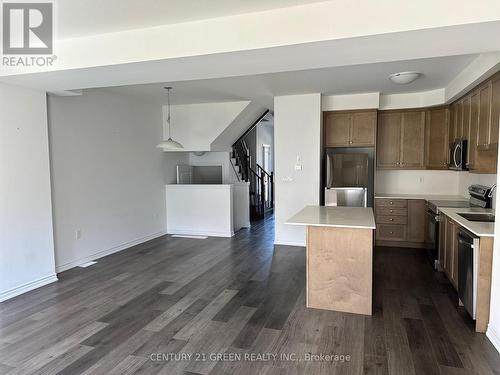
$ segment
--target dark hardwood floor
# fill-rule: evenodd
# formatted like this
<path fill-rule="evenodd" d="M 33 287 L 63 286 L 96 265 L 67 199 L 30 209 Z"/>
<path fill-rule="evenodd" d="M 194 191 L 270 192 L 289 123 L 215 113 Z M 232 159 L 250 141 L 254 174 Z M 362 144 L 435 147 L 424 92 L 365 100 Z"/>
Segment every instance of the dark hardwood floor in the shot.
<path fill-rule="evenodd" d="M 443 275 L 432 271 L 421 250 L 376 248 L 374 269 L 374 314 L 370 317 L 305 308 L 305 252 L 303 248 L 273 245 L 274 232 L 272 217 L 254 224 L 251 230 L 243 230 L 231 239 L 210 238 L 205 240 L 163 237 L 104 258 L 90 268 L 76 268 L 60 274 L 60 281 L 0 304 L 0 374 L 342 374 L 500 374 L 500 356 L 483 334 L 474 333 L 471 321 L 457 303 L 457 295 Z"/>

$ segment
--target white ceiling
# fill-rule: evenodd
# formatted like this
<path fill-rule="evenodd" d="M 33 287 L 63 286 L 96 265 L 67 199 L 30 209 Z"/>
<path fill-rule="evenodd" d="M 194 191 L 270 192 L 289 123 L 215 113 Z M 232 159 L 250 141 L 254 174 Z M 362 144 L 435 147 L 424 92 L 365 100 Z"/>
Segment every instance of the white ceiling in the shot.
<path fill-rule="evenodd" d="M 150 27 L 241 14 L 268 10 L 317 2 L 325 0 L 104 0 L 64 0 L 56 2 L 58 18 L 57 33 L 57 39 L 64 39 Z"/>
<path fill-rule="evenodd" d="M 423 59 L 348 66 L 246 76 L 223 78 L 123 86 L 104 88 L 109 91 L 159 103 L 164 103 L 166 98 L 163 86 L 173 86 L 172 104 L 188 104 L 210 102 L 245 100 L 252 100 L 268 108 L 273 108 L 273 97 L 279 95 L 287 95 L 318 92 L 328 95 L 374 92 L 389 94 L 431 90 L 445 87 L 451 80 L 477 57 L 477 55 L 462 55 Z M 408 85 L 396 85 L 388 79 L 389 74 L 401 71 L 419 71 L 424 75 L 416 81 Z"/>

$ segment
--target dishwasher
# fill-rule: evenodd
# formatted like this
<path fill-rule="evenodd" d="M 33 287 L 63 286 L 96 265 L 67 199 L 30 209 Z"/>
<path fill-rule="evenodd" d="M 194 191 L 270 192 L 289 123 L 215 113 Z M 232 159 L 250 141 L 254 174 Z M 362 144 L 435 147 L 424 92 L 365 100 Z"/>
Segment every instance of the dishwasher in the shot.
<path fill-rule="evenodd" d="M 478 271 L 479 251 L 479 238 L 464 228 L 460 228 L 458 232 L 458 293 L 461 301 L 467 311 L 475 321 L 476 315 L 476 306 L 477 284 Z"/>

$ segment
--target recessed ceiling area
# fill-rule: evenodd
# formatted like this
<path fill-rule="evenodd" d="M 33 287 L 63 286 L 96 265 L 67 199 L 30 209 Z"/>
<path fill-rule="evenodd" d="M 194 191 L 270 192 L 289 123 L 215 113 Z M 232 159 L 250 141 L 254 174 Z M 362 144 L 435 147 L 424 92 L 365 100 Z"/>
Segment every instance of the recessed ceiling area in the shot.
<path fill-rule="evenodd" d="M 324 1 L 323 0 L 193 0 L 105 0 L 73 0 L 69 1 L 58 1 L 55 6 L 58 15 L 57 36 L 60 40 L 99 34 L 117 32 L 128 30 L 207 19 L 268 10 Z"/>
<path fill-rule="evenodd" d="M 113 92 L 126 95 L 130 95 L 150 101 L 161 103 L 166 101 L 163 85 L 173 86 L 172 104 L 185 104 L 245 100 L 252 100 L 268 108 L 272 108 L 274 96 L 317 92 L 327 95 L 336 95 L 371 92 L 379 92 L 385 94 L 416 92 L 443 88 L 477 57 L 477 55 L 463 55 L 436 58 L 358 65 L 288 72 L 225 78 L 172 82 L 165 82 L 149 84 L 114 87 L 104 89 Z M 417 70 L 423 74 L 419 79 L 407 85 L 399 85 L 389 80 L 389 75 L 396 72 Z"/>

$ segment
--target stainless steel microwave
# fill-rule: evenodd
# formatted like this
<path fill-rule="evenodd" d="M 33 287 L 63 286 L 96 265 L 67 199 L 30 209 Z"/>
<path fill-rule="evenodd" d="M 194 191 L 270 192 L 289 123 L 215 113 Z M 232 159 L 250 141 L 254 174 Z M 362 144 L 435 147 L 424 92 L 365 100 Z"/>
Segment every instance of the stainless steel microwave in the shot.
<path fill-rule="evenodd" d="M 450 143 L 449 156 L 449 161 L 448 168 L 454 170 L 467 170 L 467 148 L 468 144 L 467 140 L 461 139 L 456 139 L 454 142 Z"/>

